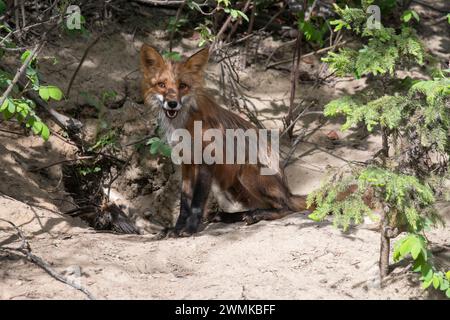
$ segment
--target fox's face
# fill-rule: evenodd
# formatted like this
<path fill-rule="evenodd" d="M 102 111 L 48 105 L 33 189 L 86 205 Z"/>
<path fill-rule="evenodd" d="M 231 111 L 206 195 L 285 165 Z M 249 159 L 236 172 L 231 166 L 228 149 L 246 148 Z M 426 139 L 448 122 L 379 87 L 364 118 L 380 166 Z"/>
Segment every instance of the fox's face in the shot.
<path fill-rule="evenodd" d="M 152 47 L 144 44 L 141 49 L 140 55 L 141 63 L 141 70 L 143 74 L 142 89 L 143 96 L 146 103 L 157 102 L 164 112 L 165 116 L 170 120 L 175 119 L 181 112 L 187 112 L 188 105 L 196 90 L 203 88 L 203 71 L 208 59 L 209 52 L 207 48 L 201 50 L 193 55 L 183 62 L 175 62 L 166 60 Z"/>

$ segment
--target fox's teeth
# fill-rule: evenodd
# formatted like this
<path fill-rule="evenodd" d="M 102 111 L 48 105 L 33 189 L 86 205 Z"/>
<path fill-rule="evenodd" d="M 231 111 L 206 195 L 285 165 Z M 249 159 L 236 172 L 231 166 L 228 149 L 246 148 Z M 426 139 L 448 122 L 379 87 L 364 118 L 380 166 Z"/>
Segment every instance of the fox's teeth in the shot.
<path fill-rule="evenodd" d="M 168 118 L 172 119 L 176 117 L 178 112 L 179 111 L 173 110 L 166 110 L 165 113 Z"/>

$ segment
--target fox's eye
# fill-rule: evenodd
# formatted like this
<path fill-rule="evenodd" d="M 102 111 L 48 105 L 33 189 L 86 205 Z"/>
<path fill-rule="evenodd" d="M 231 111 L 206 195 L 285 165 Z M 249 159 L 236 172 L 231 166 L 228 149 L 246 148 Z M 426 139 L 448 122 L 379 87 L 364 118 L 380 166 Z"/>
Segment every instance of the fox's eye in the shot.
<path fill-rule="evenodd" d="M 187 88 L 188 86 L 188 85 L 184 83 L 180 83 L 179 85 L 179 89 L 182 90 Z"/>
<path fill-rule="evenodd" d="M 165 88 L 166 87 L 164 82 L 159 82 L 158 85 L 160 88 Z"/>

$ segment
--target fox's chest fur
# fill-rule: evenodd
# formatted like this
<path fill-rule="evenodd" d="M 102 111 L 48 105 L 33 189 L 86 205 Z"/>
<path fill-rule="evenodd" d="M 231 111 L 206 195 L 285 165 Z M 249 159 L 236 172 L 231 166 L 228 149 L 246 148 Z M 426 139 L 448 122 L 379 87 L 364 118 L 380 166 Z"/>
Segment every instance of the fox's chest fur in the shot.
<path fill-rule="evenodd" d="M 159 119 L 159 125 L 164 135 L 162 138 L 172 147 L 179 142 L 172 140 L 173 134 L 178 129 L 190 130 L 188 129 L 195 120 L 204 122 L 201 118 L 205 118 L 205 115 L 200 113 L 198 109 L 197 99 L 191 96 L 189 100 L 185 99 L 182 110 L 179 113 L 177 117 L 173 119 L 169 119 L 161 109 L 158 115 Z M 221 183 L 214 178 L 211 188 L 212 194 L 221 210 L 225 212 L 236 212 L 248 210 L 251 208 L 238 199 L 231 193 L 221 187 Z M 209 108 L 213 109 L 210 116 L 217 118 L 220 123 L 220 115 L 216 114 L 216 112 L 224 112 L 234 115 L 229 111 L 224 109 L 219 111 L 217 108 L 222 108 L 214 104 L 213 101 L 209 101 Z M 210 123 L 205 123 L 206 127 L 225 130 L 223 126 L 215 127 Z"/>

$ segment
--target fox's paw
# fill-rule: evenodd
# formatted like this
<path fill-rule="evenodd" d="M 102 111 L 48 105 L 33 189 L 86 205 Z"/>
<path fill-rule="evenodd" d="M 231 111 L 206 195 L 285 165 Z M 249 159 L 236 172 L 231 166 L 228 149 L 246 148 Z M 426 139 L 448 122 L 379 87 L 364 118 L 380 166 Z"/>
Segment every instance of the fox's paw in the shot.
<path fill-rule="evenodd" d="M 259 221 L 256 217 L 256 214 L 252 212 L 251 213 L 247 213 L 243 216 L 243 220 L 247 225 L 251 225 L 257 223 Z"/>
<path fill-rule="evenodd" d="M 153 240 L 161 240 L 166 239 L 172 237 L 174 237 L 175 229 L 173 228 L 165 228 L 156 234 L 153 238 Z"/>

